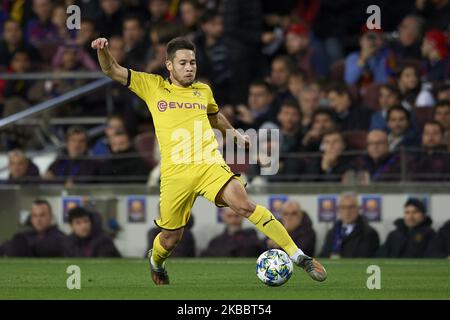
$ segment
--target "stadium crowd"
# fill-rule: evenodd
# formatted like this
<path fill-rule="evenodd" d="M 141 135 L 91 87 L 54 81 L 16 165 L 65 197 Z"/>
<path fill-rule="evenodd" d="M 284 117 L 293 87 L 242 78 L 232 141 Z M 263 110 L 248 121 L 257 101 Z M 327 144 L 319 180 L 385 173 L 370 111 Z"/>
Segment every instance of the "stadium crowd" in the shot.
<path fill-rule="evenodd" d="M 331 258 L 364 258 L 377 257 L 400 258 L 450 258 L 450 219 L 437 232 L 431 227 L 432 221 L 423 202 L 416 198 L 409 198 L 404 205 L 403 217 L 396 219 L 394 223 L 395 229 L 389 233 L 384 243 L 380 245 L 380 240 L 377 231 L 371 227 L 360 213 L 357 196 L 352 193 L 345 193 L 340 198 L 338 205 L 338 219 L 327 233 L 320 252 L 315 252 L 316 244 L 316 233 L 308 213 L 303 210 L 298 202 L 289 200 L 284 203 L 280 212 L 280 220 L 295 242 L 307 255 Z M 68 211 L 68 220 L 72 233 L 66 236 L 55 224 L 51 206 L 46 200 L 39 199 L 33 202 L 27 222 L 32 230 L 18 232 L 8 241 L 0 245 L 0 256 L 23 257 L 115 257 L 121 256 L 113 241 L 114 235 L 103 230 L 102 220 L 99 214 L 83 207 L 76 207 Z M 279 247 L 270 239 L 259 239 L 255 228 L 243 228 L 243 217 L 239 215 L 229 208 L 225 208 L 220 215 L 224 225 L 223 232 L 211 239 L 206 248 L 198 253 L 192 227 L 195 219 L 191 216 L 178 247 L 173 252 L 173 257 L 195 257 L 197 254 L 204 257 L 255 257 L 265 250 Z M 152 247 L 154 238 L 161 231 L 156 227 L 149 230 L 147 240 L 148 248 Z"/>
<path fill-rule="evenodd" d="M 0 72 L 17 74 L 32 72 L 99 71 L 96 52 L 90 48 L 91 41 L 99 36 L 108 38 L 110 50 L 118 62 L 126 67 L 167 76 L 165 65 L 165 45 L 174 36 L 186 36 L 195 43 L 198 66 L 197 78 L 210 84 L 221 110 L 235 127 L 243 129 L 279 128 L 280 132 L 280 170 L 275 176 L 258 176 L 259 164 L 239 166 L 251 182 L 298 181 L 337 182 L 356 181 L 363 183 L 406 180 L 423 181 L 450 181 L 450 59 L 449 54 L 450 0 L 391 1 L 267 0 L 89 0 L 77 1 L 24 0 L 18 1 L 2 0 L 0 4 Z M 47 183 L 136 182 L 145 183 L 151 171 L 158 167 L 158 154 L 149 113 L 143 101 L 118 84 L 114 84 L 110 92 L 115 106 L 110 115 L 106 111 L 106 102 L 102 94 L 90 95 L 47 112 L 43 117 L 108 116 L 104 136 L 94 139 L 87 134 L 86 127 L 49 126 L 39 127 L 14 125 L 0 131 L 0 151 L 9 152 L 9 183 Z M 89 82 L 83 78 L 36 80 L 26 79 L 4 80 L 0 79 L 0 114 L 2 118 L 68 92 Z M 47 169 L 41 171 L 26 154 L 46 147 L 36 130 L 47 130 L 59 136 L 64 143 L 60 155 Z M 81 30 L 69 30 L 66 26 L 66 6 L 76 3 L 81 9 Z M 366 8 L 371 4 L 379 5 L 382 13 L 381 28 L 368 29 Z"/>

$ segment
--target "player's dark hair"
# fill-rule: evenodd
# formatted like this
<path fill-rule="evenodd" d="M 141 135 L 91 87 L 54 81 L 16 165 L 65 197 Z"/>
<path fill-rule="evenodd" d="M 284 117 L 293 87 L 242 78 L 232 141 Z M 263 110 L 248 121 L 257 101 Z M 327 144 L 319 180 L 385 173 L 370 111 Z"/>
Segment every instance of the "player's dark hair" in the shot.
<path fill-rule="evenodd" d="M 391 113 L 395 111 L 403 112 L 404 113 L 409 124 L 411 124 L 411 115 L 409 111 L 404 107 L 401 105 L 395 105 L 389 109 L 387 113 L 386 120 L 389 121 Z"/>
<path fill-rule="evenodd" d="M 47 207 L 49 211 L 51 215 L 52 213 L 52 208 L 50 204 L 47 200 L 38 198 L 33 201 L 32 205 L 43 205 L 47 206 Z"/>
<path fill-rule="evenodd" d="M 190 50 L 195 52 L 195 45 L 189 40 L 180 36 L 169 41 L 167 45 L 166 52 L 166 56 L 167 60 L 171 60 L 172 61 L 175 55 L 178 50 Z"/>
<path fill-rule="evenodd" d="M 82 207 L 76 207 L 71 209 L 70 209 L 68 213 L 68 220 L 70 224 L 72 223 L 74 219 L 86 217 L 88 217 L 92 223 L 92 213 L 86 209 Z"/>

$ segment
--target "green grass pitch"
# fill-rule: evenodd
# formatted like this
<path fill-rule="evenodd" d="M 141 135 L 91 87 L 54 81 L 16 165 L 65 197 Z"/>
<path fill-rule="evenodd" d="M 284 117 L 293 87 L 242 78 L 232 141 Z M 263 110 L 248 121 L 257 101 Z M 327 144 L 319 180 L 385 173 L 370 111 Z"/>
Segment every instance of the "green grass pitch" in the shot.
<path fill-rule="evenodd" d="M 321 260 L 328 272 L 328 279 L 322 283 L 313 282 L 303 270 L 296 268 L 292 277 L 286 284 L 280 287 L 267 287 L 258 280 L 255 273 L 255 259 L 226 258 L 214 259 L 169 259 L 167 266 L 171 280 L 171 286 L 155 287 L 150 279 L 147 261 L 143 259 L 21 259 L 5 258 L 0 260 L 0 299 L 155 299 L 178 300 L 205 299 L 254 299 L 258 300 L 271 299 L 390 299 L 450 299 L 450 260 L 392 260 L 370 259 Z M 65 283 L 70 275 L 65 272 L 69 265 L 78 265 L 81 270 L 81 290 L 68 290 Z M 365 285 L 370 274 L 366 274 L 368 265 L 378 265 L 381 270 L 381 290 L 369 290 Z"/>

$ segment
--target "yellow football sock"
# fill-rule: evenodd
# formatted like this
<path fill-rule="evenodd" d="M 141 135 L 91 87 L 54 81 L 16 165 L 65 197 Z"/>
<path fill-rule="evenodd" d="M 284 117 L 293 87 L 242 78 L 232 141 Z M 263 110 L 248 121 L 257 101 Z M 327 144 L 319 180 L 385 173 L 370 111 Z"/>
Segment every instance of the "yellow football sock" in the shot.
<path fill-rule="evenodd" d="M 290 236 L 284 227 L 273 215 L 269 210 L 262 206 L 257 205 L 255 210 L 248 218 L 261 232 L 280 246 L 289 256 L 293 256 L 299 249 Z"/>
<path fill-rule="evenodd" d="M 162 266 L 165 260 L 169 257 L 173 250 L 171 251 L 166 250 L 161 244 L 160 241 L 160 232 L 155 238 L 153 244 L 152 258 L 152 262 L 155 266 L 160 267 Z"/>

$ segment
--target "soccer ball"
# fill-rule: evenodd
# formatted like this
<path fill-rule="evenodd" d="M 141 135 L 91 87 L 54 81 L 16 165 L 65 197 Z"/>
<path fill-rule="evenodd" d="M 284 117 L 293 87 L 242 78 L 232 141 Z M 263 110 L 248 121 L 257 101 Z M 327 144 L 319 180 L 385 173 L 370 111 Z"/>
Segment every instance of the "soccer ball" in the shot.
<path fill-rule="evenodd" d="M 259 279 L 265 284 L 269 286 L 280 286 L 287 282 L 291 276 L 293 272 L 293 264 L 288 255 L 284 251 L 276 249 L 272 249 L 266 251 L 259 256 L 257 260 L 256 269 L 256 273 Z"/>

